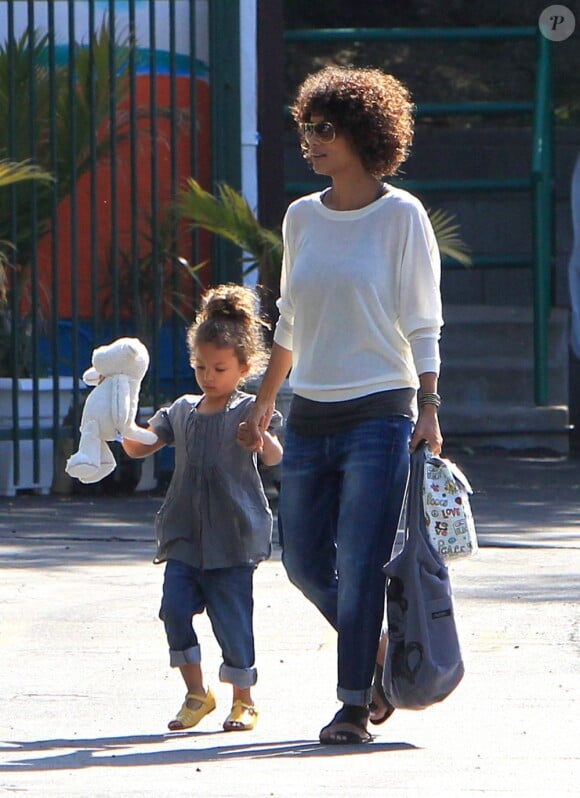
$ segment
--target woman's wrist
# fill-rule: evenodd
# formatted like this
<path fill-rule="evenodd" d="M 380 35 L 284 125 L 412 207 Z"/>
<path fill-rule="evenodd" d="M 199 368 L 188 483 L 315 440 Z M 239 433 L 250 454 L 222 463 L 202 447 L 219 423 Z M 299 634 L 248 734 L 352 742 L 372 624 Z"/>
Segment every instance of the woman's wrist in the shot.
<path fill-rule="evenodd" d="M 438 407 L 433 404 L 424 404 L 419 406 L 419 415 L 425 418 L 436 418 L 438 415 Z"/>
<path fill-rule="evenodd" d="M 274 342 L 268 367 L 263 377 L 259 388 L 257 392 L 257 403 L 273 406 L 274 405 L 279 391 L 292 366 L 292 353 Z"/>
<path fill-rule="evenodd" d="M 277 391 L 264 389 L 261 387 L 258 391 L 256 397 L 256 404 L 262 406 L 274 406 L 276 399 L 277 395 Z"/>

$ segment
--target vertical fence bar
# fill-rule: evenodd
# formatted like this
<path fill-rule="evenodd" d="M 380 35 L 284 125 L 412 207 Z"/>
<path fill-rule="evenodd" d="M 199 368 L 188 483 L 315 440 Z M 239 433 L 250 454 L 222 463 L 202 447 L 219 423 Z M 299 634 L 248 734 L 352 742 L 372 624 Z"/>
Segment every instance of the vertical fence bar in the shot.
<path fill-rule="evenodd" d="M 176 192 L 178 179 L 177 164 L 177 77 L 176 54 L 176 17 L 175 0 L 169 0 L 169 89 L 170 103 L 169 107 L 170 129 L 170 193 L 173 198 Z"/>
<path fill-rule="evenodd" d="M 9 360 L 12 366 L 11 404 L 13 424 L 12 428 L 13 482 L 17 487 L 20 481 L 21 460 L 20 455 L 20 425 L 18 395 L 18 379 L 20 366 L 19 357 L 19 345 L 23 332 L 19 317 L 20 305 L 18 286 L 18 251 L 11 250 L 10 255 L 11 265 L 13 269 L 11 278 L 14 289 L 10 293 L 10 317 L 9 324 L 11 335 L 10 343 Z M 15 47 L 16 49 L 14 10 L 12 2 L 8 6 L 8 32 L 7 55 L 8 77 L 8 103 L 10 108 L 16 108 L 15 65 Z M 18 231 L 18 202 L 16 186 L 10 188 L 11 200 L 10 241 L 16 242 Z M 8 123 L 8 157 L 17 161 L 16 142 L 15 114 L 9 114 Z"/>
<path fill-rule="evenodd" d="M 99 221 L 98 206 L 98 183 L 97 132 L 96 109 L 97 102 L 96 91 L 96 78 L 95 47 L 96 25 L 94 3 L 89 3 L 88 30 L 89 52 L 88 78 L 90 83 L 89 90 L 90 111 L 89 120 L 89 132 L 90 184 L 89 188 L 90 198 L 90 269 L 92 330 L 93 340 L 96 340 L 101 320 L 98 301 L 99 291 L 98 225 Z"/>
<path fill-rule="evenodd" d="M 153 329 L 158 331 L 162 313 L 162 274 L 159 263 L 159 245 L 158 241 L 159 223 L 159 194 L 158 171 L 158 129 L 157 122 L 158 104 L 157 81 L 157 56 L 156 49 L 157 45 L 155 4 L 153 0 L 149 0 L 149 48 L 150 110 L 150 135 L 151 155 L 150 164 L 151 198 L 150 214 L 151 218 L 151 268 L 153 299 L 152 317 Z M 159 397 L 160 348 L 158 335 L 154 335 L 152 344 L 153 352 L 152 389 L 155 406 Z"/>
<path fill-rule="evenodd" d="M 38 483 L 40 479 L 40 449 L 39 394 L 39 371 L 38 344 L 40 328 L 39 315 L 38 258 L 37 252 L 38 234 L 38 210 L 36 185 L 32 181 L 30 188 L 31 227 L 30 232 L 31 241 L 29 270 L 30 269 L 31 302 L 30 315 L 30 345 L 32 388 L 32 430 L 33 482 Z M 29 104 L 29 128 L 26 134 L 29 141 L 29 149 L 31 160 L 35 160 L 37 153 L 36 118 L 37 114 L 37 88 L 35 80 L 35 73 L 37 66 L 35 54 L 35 27 L 34 2 L 28 0 L 28 27 L 29 45 L 28 56 L 29 78 L 28 96 Z"/>
<path fill-rule="evenodd" d="M 176 198 L 178 183 L 178 156 L 177 81 L 176 52 L 176 15 L 175 0 L 169 0 L 169 46 L 170 118 L 170 195 L 171 199 Z M 168 258 L 169 272 L 167 276 L 172 296 L 172 304 L 179 306 L 181 302 L 180 289 L 181 276 L 178 270 L 179 266 L 177 259 L 178 251 L 178 224 L 172 213 L 170 222 L 171 226 Z M 174 395 L 178 394 L 179 370 L 179 345 L 182 332 L 182 325 L 178 313 L 173 312 L 171 322 L 171 342 L 173 383 L 172 390 Z"/>
<path fill-rule="evenodd" d="M 196 5 L 195 0 L 191 0 L 189 4 L 189 40 L 190 44 L 189 75 L 189 106 L 191 134 L 190 139 L 190 176 L 197 177 L 198 173 L 198 142 L 197 121 L 198 117 L 197 108 L 198 99 L 197 82 L 197 62 L 196 39 L 197 34 L 196 13 Z M 191 235 L 191 244 L 190 263 L 196 265 L 199 261 L 199 234 L 197 229 L 193 229 Z"/>
<path fill-rule="evenodd" d="M 211 127 L 212 133 L 212 181 L 214 188 L 224 181 L 237 190 L 241 190 L 241 130 L 240 105 L 240 0 L 212 0 L 209 8 L 210 54 Z M 242 265 L 238 250 L 219 236 L 213 236 L 212 282 L 242 282 Z"/>
<path fill-rule="evenodd" d="M 128 8 L 129 14 L 129 44 L 130 48 L 128 65 L 129 75 L 129 149 L 130 191 L 131 195 L 130 206 L 130 265 L 131 269 L 130 292 L 132 299 L 132 310 L 136 332 L 141 331 L 146 311 L 142 306 L 140 299 L 140 290 L 142 277 L 139 266 L 139 201 L 138 194 L 139 186 L 138 161 L 137 93 L 136 71 L 137 67 L 137 46 L 135 0 L 130 0 Z"/>
<path fill-rule="evenodd" d="M 70 153 L 62 152 L 62 158 L 68 160 L 70 175 L 70 248 L 71 312 L 71 344 L 73 384 L 77 385 L 79 378 L 79 292 L 78 269 L 78 227 L 77 156 L 78 143 L 77 132 L 77 113 L 76 90 L 77 79 L 76 60 L 76 44 L 75 5 L 74 0 L 68 0 L 68 105 L 70 124 Z M 76 421 L 80 416 L 78 391 L 73 393 L 73 417 Z"/>
<path fill-rule="evenodd" d="M 544 405 L 548 403 L 548 332 L 551 301 L 552 237 L 552 76 L 552 53 L 550 41 L 538 32 L 538 58 L 534 128 L 533 184 L 534 231 L 535 242 L 534 251 L 534 370 L 535 399 L 537 405 Z"/>
<path fill-rule="evenodd" d="M 48 3 L 48 72 L 50 163 L 50 171 L 54 178 L 54 182 L 51 187 L 51 243 L 50 247 L 51 269 L 50 327 L 51 331 L 51 354 L 53 393 L 52 399 L 53 415 L 53 450 L 56 455 L 59 432 L 60 406 L 59 375 L 60 349 L 59 332 L 59 259 L 58 230 L 58 180 L 59 170 L 58 165 L 57 132 L 56 49 L 54 4 Z"/>
<path fill-rule="evenodd" d="M 110 250 L 108 256 L 111 268 L 113 319 L 112 320 L 112 336 L 115 338 L 119 336 L 120 319 L 120 306 L 119 291 L 120 285 L 119 262 L 118 194 L 118 165 L 116 132 L 117 124 L 117 111 L 116 106 L 117 80 L 115 51 L 116 27 L 115 0 L 109 0 L 108 24 L 109 38 L 108 67 L 109 93 L 109 150 L 110 172 L 110 204 L 111 238 Z"/>

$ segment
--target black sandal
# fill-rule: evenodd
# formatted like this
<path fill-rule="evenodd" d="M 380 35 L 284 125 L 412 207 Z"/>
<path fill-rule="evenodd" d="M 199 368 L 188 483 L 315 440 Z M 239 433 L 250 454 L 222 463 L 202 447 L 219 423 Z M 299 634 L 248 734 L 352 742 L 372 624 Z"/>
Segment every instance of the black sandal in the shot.
<path fill-rule="evenodd" d="M 321 730 L 319 737 L 320 743 L 332 745 L 346 745 L 367 743 L 372 741 L 373 737 L 367 730 L 366 726 L 369 715 L 367 707 L 345 704 L 336 714 L 331 722 Z"/>
<path fill-rule="evenodd" d="M 369 717 L 370 722 L 374 725 L 379 725 L 385 722 L 394 713 L 395 709 L 387 698 L 383 688 L 383 667 L 376 662 L 375 667 L 373 681 L 373 691 L 375 691 L 385 708 L 383 714 L 377 718 Z M 369 708 L 371 712 L 377 711 L 379 708 L 377 704 L 372 700 Z"/>

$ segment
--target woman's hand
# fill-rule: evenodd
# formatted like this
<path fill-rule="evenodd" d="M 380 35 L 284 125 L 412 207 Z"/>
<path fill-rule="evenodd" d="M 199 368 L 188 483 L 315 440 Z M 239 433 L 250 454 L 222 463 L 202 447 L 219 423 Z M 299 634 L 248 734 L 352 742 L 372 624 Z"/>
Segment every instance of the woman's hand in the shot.
<path fill-rule="evenodd" d="M 275 399 L 282 384 L 292 365 L 292 352 L 274 343 L 272 347 L 270 359 L 255 401 L 246 419 L 246 425 L 240 433 L 238 429 L 238 442 L 245 448 L 251 451 L 262 451 L 264 443 L 264 434 L 268 429 L 275 407 Z"/>
<path fill-rule="evenodd" d="M 418 420 L 411 440 L 410 449 L 412 453 L 422 441 L 426 442 L 433 454 L 437 456 L 441 453 L 443 441 L 437 413 L 437 408 L 433 405 L 426 404 L 421 407 Z"/>

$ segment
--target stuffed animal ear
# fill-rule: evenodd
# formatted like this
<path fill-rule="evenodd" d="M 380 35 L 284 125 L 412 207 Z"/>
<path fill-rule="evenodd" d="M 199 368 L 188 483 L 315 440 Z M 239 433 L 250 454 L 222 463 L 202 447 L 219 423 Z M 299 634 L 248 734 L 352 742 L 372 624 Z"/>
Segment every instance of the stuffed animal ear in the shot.
<path fill-rule="evenodd" d="M 82 378 L 84 382 L 88 385 L 94 386 L 98 385 L 101 374 L 93 367 L 91 367 L 85 371 Z"/>

